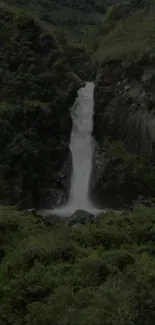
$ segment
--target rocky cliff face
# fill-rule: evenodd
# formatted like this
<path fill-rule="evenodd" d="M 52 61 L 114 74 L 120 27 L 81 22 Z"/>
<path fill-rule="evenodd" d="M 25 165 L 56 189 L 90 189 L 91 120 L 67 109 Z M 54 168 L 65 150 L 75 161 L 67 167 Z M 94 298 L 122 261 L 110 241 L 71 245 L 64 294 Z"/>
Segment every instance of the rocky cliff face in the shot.
<path fill-rule="evenodd" d="M 94 157 L 92 195 L 99 203 L 115 207 L 121 207 L 123 204 L 131 202 L 139 196 L 137 195 L 151 196 L 155 194 L 154 162 L 155 126 L 155 65 L 143 62 L 135 64 L 128 62 L 123 62 L 110 62 L 102 66 L 98 75 L 96 83 L 95 92 L 94 135 L 97 141 L 97 145 L 94 153 Z"/>
<path fill-rule="evenodd" d="M 71 128 L 71 118 L 69 110 L 75 99 L 78 90 L 81 85 L 81 81 L 72 72 L 64 57 L 63 53 L 53 34 L 44 26 L 38 21 L 22 13 L 14 12 L 3 6 L 0 10 L 0 59 L 1 63 L 0 74 L 0 149 L 1 153 L 0 158 L 0 200 L 9 204 L 18 204 L 22 206 L 29 207 L 36 205 L 40 202 L 41 206 L 48 206 L 52 207 L 59 203 L 63 202 L 67 199 L 69 188 L 69 178 L 71 171 L 71 158 L 69 148 L 69 144 Z"/>

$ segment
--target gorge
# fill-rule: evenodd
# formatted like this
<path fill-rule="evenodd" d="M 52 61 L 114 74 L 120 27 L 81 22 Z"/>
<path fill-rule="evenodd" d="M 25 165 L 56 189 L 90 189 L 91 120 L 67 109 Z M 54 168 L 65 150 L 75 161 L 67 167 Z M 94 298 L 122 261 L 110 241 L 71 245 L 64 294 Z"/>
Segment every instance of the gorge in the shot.
<path fill-rule="evenodd" d="M 155 325 L 155 32 L 155 0 L 0 0 L 0 7 L 0 325 Z"/>
<path fill-rule="evenodd" d="M 1 86 L 0 84 L 0 119 L 1 127 L 0 132 L 1 146 L 0 169 L 0 200 L 3 205 L 15 205 L 25 208 L 47 209 L 52 210 L 61 205 L 66 205 L 69 199 L 71 182 L 72 161 L 76 167 L 73 173 L 81 168 L 76 155 L 71 156 L 70 143 L 72 127 L 72 119 L 70 109 L 75 101 L 78 91 L 85 83 L 72 71 L 76 59 L 76 72 L 82 71 L 82 59 L 85 64 L 87 59 L 80 47 L 78 52 L 76 47 L 68 50 L 67 44 L 60 44 L 58 35 L 51 30 L 49 25 L 42 24 L 39 20 L 12 8 L 8 8 L 5 4 L 1 7 L 0 18 L 0 23 L 2 27 L 0 32 L 1 42 L 0 56 L 3 67 L 0 71 Z M 92 48 L 95 53 L 91 60 L 97 59 L 100 66 L 97 72 L 94 91 L 94 112 L 92 116 L 92 132 L 96 142 L 92 152 L 92 171 L 89 186 L 89 193 L 93 204 L 102 207 L 122 208 L 126 204 L 130 205 L 140 195 L 147 198 L 154 196 L 154 166 L 152 161 L 154 137 L 153 132 L 153 108 L 154 104 L 153 89 L 154 65 L 149 58 L 149 64 L 142 58 L 137 63 L 132 62 L 132 57 L 123 56 L 121 45 L 127 31 L 131 38 L 130 26 L 127 22 L 130 16 L 135 23 L 137 15 L 141 14 L 145 19 L 145 10 L 149 11 L 147 21 L 151 21 L 151 2 L 146 6 L 135 1 L 124 3 L 111 7 L 106 13 L 98 31 L 92 30 L 92 36 L 98 40 L 98 46 L 96 50 Z M 83 197 L 81 189 L 72 187 L 77 196 Z M 133 61 L 136 61 L 138 50 L 136 39 L 135 49 Z M 118 60 L 111 56 L 116 47 L 118 54 Z M 138 26 L 139 30 L 146 27 L 144 18 L 144 23 Z M 116 24 L 116 37 L 111 34 Z M 139 46 L 141 50 L 146 48 L 142 42 Z M 116 46 L 117 39 L 122 38 L 121 43 Z M 103 30 L 103 41 L 99 40 Z M 87 66 L 92 67 L 88 59 Z M 109 25 L 106 36 L 104 32 Z M 89 173 L 90 165 L 85 172 Z M 82 185 L 87 187 L 85 180 Z M 121 28 L 123 23 L 127 28 Z M 144 56 L 151 55 L 149 51 Z M 76 54 L 79 53 L 79 62 Z M 151 52 L 151 47 L 146 49 Z M 151 44 L 151 39 L 147 40 Z M 110 43 L 106 47 L 106 42 Z"/>

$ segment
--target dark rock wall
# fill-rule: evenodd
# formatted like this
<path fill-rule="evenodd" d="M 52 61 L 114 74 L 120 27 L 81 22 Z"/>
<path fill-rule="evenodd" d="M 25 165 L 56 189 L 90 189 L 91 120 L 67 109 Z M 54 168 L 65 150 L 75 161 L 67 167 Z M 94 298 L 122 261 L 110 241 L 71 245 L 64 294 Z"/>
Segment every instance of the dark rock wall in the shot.
<path fill-rule="evenodd" d="M 139 63 L 135 64 L 128 62 L 110 62 L 101 67 L 96 82 L 94 98 L 95 98 L 94 119 L 94 127 L 93 134 L 97 142 L 93 160 L 92 189 L 92 197 L 101 204 L 110 206 L 119 207 L 136 199 L 138 195 L 150 196 L 154 194 L 155 183 L 150 185 L 146 173 L 146 169 L 153 170 L 154 162 L 155 124 L 155 64 Z M 118 143 L 121 143 L 123 154 L 118 152 Z M 144 169 L 145 178 L 141 177 Z M 112 145 L 116 152 L 111 149 Z"/>

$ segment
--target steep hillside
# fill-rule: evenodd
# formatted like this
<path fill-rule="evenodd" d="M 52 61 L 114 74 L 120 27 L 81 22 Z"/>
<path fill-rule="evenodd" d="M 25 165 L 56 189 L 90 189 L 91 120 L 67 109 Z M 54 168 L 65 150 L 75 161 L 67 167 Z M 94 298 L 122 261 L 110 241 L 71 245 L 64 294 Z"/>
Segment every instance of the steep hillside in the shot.
<path fill-rule="evenodd" d="M 109 8 L 101 24 L 97 35 L 99 46 L 97 50 L 95 55 L 97 59 L 101 62 L 120 59 L 125 60 L 129 59 L 133 61 L 146 60 L 154 60 L 155 46 L 155 37 L 154 33 L 155 23 L 155 0 L 132 0 L 124 3 L 115 5 Z"/>
<path fill-rule="evenodd" d="M 6 0 L 7 4 L 14 5 L 20 7 L 25 8 L 32 11 L 38 15 L 43 20 L 52 24 L 56 24 L 57 25 L 61 24 L 65 25 L 69 25 L 74 28 L 74 25 L 95 24 L 103 16 L 101 15 L 105 13 L 108 6 L 117 2 L 121 2 L 121 0 L 103 0 L 105 1 L 99 0 L 80 0 L 76 1 L 70 0 L 64 1 L 66 0 L 37 0 L 39 1 L 33 0 L 24 1 L 20 0 Z"/>
<path fill-rule="evenodd" d="M 71 165 L 68 163 L 69 157 L 69 142 L 71 126 L 71 121 L 69 109 L 75 99 L 77 90 L 81 84 L 80 80 L 72 72 L 54 36 L 48 28 L 43 27 L 41 23 L 30 16 L 15 11 L 11 11 L 5 6 L 1 6 L 0 11 L 0 38 L 1 42 L 0 51 L 0 59 L 1 63 L 0 76 L 0 154 L 0 198 L 3 202 L 28 206 L 32 206 L 37 203 L 40 197 L 50 199 L 51 205 L 55 204 L 57 200 L 64 201 L 67 196 L 70 169 Z M 55 195 L 52 191 L 53 187 Z"/>
<path fill-rule="evenodd" d="M 126 0 L 80 0 L 76 1 L 70 0 L 66 1 L 62 0 L 54 1 L 56 0 L 30 0 L 26 1 L 18 0 L 5 0 L 5 2 L 12 6 L 23 8 L 37 16 L 42 20 L 51 25 L 56 27 L 56 29 L 68 33 L 69 41 L 79 41 L 83 40 L 87 43 L 92 42 L 92 32 L 96 27 L 99 21 L 101 21 L 108 7 L 113 4 L 118 3 L 124 2 Z"/>
<path fill-rule="evenodd" d="M 67 59 L 75 73 L 76 73 L 84 80 L 94 80 L 97 68 L 97 64 L 96 59 L 93 58 L 93 54 L 96 46 L 96 39 L 95 34 L 99 23 L 103 18 L 108 6 L 114 3 L 121 2 L 125 0 L 104 0 L 106 1 L 98 0 L 80 0 L 76 1 L 70 0 L 66 1 L 62 0 L 54 1 L 56 0 L 30 0 L 26 1 L 18 0 L 5 0 L 9 5 L 21 8 L 28 12 L 33 13 L 34 16 L 38 17 L 47 24 L 48 23 L 56 35 L 64 49 Z"/>
<path fill-rule="evenodd" d="M 130 2 L 110 8 L 100 29 L 100 44 L 96 54 L 101 63 L 100 70 L 96 81 L 95 94 L 94 133 L 99 146 L 94 154 L 94 168 L 93 195 L 98 200 L 109 206 L 120 207 L 126 203 L 130 203 L 140 195 L 146 197 L 155 197 L 155 154 L 154 150 L 155 136 L 154 130 L 155 126 L 155 120 L 154 116 L 155 108 L 155 87 L 154 83 L 155 77 L 155 38 L 154 34 L 155 20 L 155 4 L 154 0 L 143 1 L 133 0 Z"/>

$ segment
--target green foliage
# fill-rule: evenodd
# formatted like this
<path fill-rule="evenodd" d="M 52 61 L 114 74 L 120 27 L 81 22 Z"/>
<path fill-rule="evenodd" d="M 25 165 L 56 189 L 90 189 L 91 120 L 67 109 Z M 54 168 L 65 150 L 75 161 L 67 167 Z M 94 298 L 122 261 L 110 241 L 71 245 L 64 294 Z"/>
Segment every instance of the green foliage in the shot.
<path fill-rule="evenodd" d="M 1 41 L 0 54 L 1 65 L 0 74 L 0 146 L 1 150 L 0 165 L 0 200 L 5 200 L 10 203 L 15 203 L 32 206 L 39 196 L 40 191 L 43 186 L 48 188 L 50 185 L 49 173 L 52 177 L 51 166 L 52 162 L 56 165 L 56 161 L 60 160 L 59 168 L 65 158 L 65 150 L 62 149 L 61 155 L 58 154 L 63 137 L 68 142 L 70 131 L 69 109 L 73 102 L 77 91 L 81 84 L 80 80 L 73 74 L 57 41 L 50 29 L 42 25 L 42 23 L 23 12 L 18 12 L 10 11 L 4 5 L 0 12 L 0 37 Z M 56 173 L 56 169 L 52 171 Z"/>
<path fill-rule="evenodd" d="M 122 4 L 117 4 L 110 8 L 107 12 L 100 27 L 98 35 L 99 39 L 99 46 L 97 52 L 95 56 L 98 60 L 103 61 L 110 60 L 127 59 L 136 61 L 144 59 L 151 60 L 150 61 L 154 59 L 154 50 L 155 46 L 154 33 L 153 31 L 155 26 L 154 22 L 155 4 L 154 0 L 142 1 L 137 0 L 133 0 Z"/>
<path fill-rule="evenodd" d="M 4 0 L 8 4 L 14 7 L 16 11 L 19 8 L 34 15 L 47 24 L 52 28 L 59 39 L 62 46 L 65 52 L 65 54 L 74 72 L 78 74 L 83 80 L 91 80 L 95 78 L 97 68 L 97 64 L 92 54 L 96 48 L 97 39 L 95 37 L 96 30 L 100 21 L 102 21 L 108 7 L 116 3 L 120 3 L 125 0 L 93 0 L 89 1 L 85 0 L 67 0 L 69 1 L 61 0 L 57 1 L 53 0 L 30 0 L 26 1 L 20 0 Z M 64 38 L 66 39 L 64 44 Z"/>
<path fill-rule="evenodd" d="M 25 1 L 19 0 L 7 0 L 7 4 L 13 5 L 31 10 L 35 12 L 39 15 L 41 19 L 49 22 L 53 24 L 63 24 L 67 23 L 68 25 L 77 24 L 95 23 L 96 21 L 106 9 L 108 1 L 95 0 L 95 1 L 80 0 L 76 1 L 70 0 L 67 1 L 63 0 L 55 1 L 57 0 L 38 0 L 40 1 L 32 0 Z"/>
<path fill-rule="evenodd" d="M 97 63 L 95 63 L 92 59 L 92 55 L 93 53 L 91 49 L 82 43 L 81 44 L 73 43 L 71 44 L 67 44 L 66 48 L 65 46 L 64 48 L 65 54 L 71 67 L 78 76 L 84 80 L 94 80 L 97 68 Z"/>
<path fill-rule="evenodd" d="M 40 1 L 32 0 L 25 1 L 19 0 L 6 0 L 5 2 L 12 6 L 18 7 L 30 12 L 34 15 L 38 17 L 47 24 L 47 23 L 57 32 L 61 31 L 61 33 L 67 34 L 67 42 L 68 44 L 72 43 L 77 40 L 79 42 L 83 41 L 87 46 L 92 43 L 92 38 L 88 36 L 91 34 L 95 28 L 95 25 L 99 22 L 106 10 L 107 6 L 107 1 L 97 0 L 93 1 L 81 0 L 77 1 L 69 0 L 68 1 L 62 0 L 57 1 L 53 0 L 38 0 Z"/>
<path fill-rule="evenodd" d="M 0 267 L 0 324 L 7 325 L 17 324 L 22 325 L 43 325 L 56 324 L 94 325 L 102 324 L 104 318 L 104 325 L 114 325 L 118 324 L 129 325 L 145 324 L 154 325 L 154 305 L 155 299 L 154 295 L 155 283 L 155 263 L 154 259 L 155 253 L 154 245 L 155 241 L 155 208 L 147 209 L 142 206 L 138 206 L 128 215 L 124 216 L 119 213 L 106 212 L 97 218 L 96 222 L 71 228 L 68 227 L 66 222 L 56 223 L 49 229 L 40 218 L 29 213 L 20 212 L 13 208 L 0 208 Z"/>

